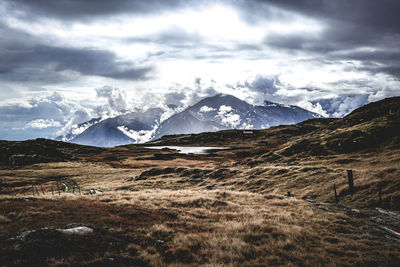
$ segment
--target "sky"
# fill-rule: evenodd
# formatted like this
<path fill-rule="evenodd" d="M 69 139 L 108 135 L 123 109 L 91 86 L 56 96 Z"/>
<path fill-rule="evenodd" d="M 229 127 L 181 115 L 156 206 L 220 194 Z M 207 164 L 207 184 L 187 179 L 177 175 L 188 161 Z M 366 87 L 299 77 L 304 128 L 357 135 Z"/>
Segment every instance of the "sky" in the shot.
<path fill-rule="evenodd" d="M 253 104 L 262 104 L 265 100 L 299 106 L 328 117 L 341 117 L 364 104 L 400 94 L 400 0 L 216 0 L 212 1 L 170 0 L 58 0 L 0 0 L 0 139 L 19 140 L 41 137 L 53 138 L 69 131 L 73 125 L 87 121 L 93 118 L 114 116 L 126 111 L 146 109 L 152 107 L 165 107 L 170 104 L 185 107 L 205 97 L 221 93 L 232 94 Z"/>

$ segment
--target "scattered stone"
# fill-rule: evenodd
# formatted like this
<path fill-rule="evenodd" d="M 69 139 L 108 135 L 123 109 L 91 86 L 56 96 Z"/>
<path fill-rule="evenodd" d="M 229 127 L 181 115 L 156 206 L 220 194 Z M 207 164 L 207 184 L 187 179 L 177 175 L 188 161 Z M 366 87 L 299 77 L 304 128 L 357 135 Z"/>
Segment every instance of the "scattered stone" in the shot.
<path fill-rule="evenodd" d="M 394 212 L 388 211 L 385 210 L 380 208 L 376 208 L 380 213 L 384 214 L 396 219 L 400 220 L 400 215 Z"/>
<path fill-rule="evenodd" d="M 395 237 L 400 238 L 400 233 L 397 232 L 387 227 L 383 227 L 384 230 L 390 234 Z"/>
<path fill-rule="evenodd" d="M 83 235 L 94 232 L 92 231 L 94 230 L 90 228 L 85 226 L 78 226 L 80 227 L 75 227 L 67 229 L 58 229 L 56 230 L 65 234 L 73 235 L 74 234 L 79 235 Z"/>
<path fill-rule="evenodd" d="M 38 199 L 37 198 L 29 197 L 25 197 L 21 199 L 26 202 L 33 201 L 37 201 Z"/>
<path fill-rule="evenodd" d="M 62 233 L 68 235 L 83 235 L 88 234 L 93 232 L 93 229 L 90 228 L 85 226 L 79 226 L 77 227 L 70 228 L 64 229 L 59 229 L 43 228 L 35 230 L 31 230 L 25 231 L 13 238 L 11 238 L 11 240 L 15 240 L 17 241 L 24 242 L 29 235 L 35 233 L 44 233 L 58 231 L 56 232 Z"/>
<path fill-rule="evenodd" d="M 10 239 L 19 241 L 24 242 L 26 237 L 27 236 L 32 233 L 36 232 L 38 230 L 28 230 L 23 232 L 19 235 L 13 238 Z M 42 230 L 48 230 L 48 228 L 41 228 L 43 229 L 39 229 Z"/>
<path fill-rule="evenodd" d="M 88 189 L 88 194 L 92 195 L 95 194 L 99 194 L 104 193 L 102 191 L 94 189 L 90 189 L 89 191 Z"/>

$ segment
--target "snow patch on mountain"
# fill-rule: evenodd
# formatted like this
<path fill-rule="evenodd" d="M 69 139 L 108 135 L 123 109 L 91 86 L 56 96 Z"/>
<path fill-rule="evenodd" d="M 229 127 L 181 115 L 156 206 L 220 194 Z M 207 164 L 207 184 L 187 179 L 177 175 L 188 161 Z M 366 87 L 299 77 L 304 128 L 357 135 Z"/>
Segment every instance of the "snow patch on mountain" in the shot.
<path fill-rule="evenodd" d="M 236 128 L 241 122 L 241 120 L 240 115 L 233 113 L 232 108 L 231 106 L 221 105 L 219 109 L 218 113 L 216 116 L 216 118 L 220 118 L 223 125 L 233 127 L 231 128 Z"/>
<path fill-rule="evenodd" d="M 245 122 L 243 123 L 242 123 L 240 128 L 248 130 L 255 129 L 255 127 L 251 124 Z"/>
<path fill-rule="evenodd" d="M 151 140 L 154 135 L 154 134 L 158 127 L 156 124 L 152 130 L 141 130 L 137 131 L 133 130 L 129 130 L 126 126 L 121 126 L 117 127 L 121 132 L 130 138 L 136 141 L 133 142 L 136 143 L 144 143 Z"/>

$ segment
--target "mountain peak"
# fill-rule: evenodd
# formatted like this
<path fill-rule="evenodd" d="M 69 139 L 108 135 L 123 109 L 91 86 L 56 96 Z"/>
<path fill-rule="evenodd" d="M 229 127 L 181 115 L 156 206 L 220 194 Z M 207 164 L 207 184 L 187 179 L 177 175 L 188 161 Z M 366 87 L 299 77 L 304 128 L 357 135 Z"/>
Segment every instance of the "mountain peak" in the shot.
<path fill-rule="evenodd" d="M 234 96 L 229 94 L 219 93 L 213 96 L 207 98 L 232 98 L 240 100 L 240 99 Z M 207 99 L 206 97 L 205 99 Z"/>

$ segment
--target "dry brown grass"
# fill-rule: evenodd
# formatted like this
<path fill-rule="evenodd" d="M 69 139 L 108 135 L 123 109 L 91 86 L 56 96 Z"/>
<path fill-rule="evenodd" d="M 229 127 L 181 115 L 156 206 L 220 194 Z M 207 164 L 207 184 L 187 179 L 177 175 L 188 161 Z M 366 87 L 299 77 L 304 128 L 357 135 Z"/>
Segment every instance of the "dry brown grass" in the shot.
<path fill-rule="evenodd" d="M 144 265 L 158 266 L 173 265 L 241 266 L 300 265 L 389 265 L 400 261 L 399 243 L 385 236 L 380 225 L 374 219 L 377 214 L 370 214 L 362 212 L 363 216 L 343 210 L 333 205 L 316 205 L 300 199 L 282 197 L 278 195 L 222 190 L 166 190 L 154 189 L 139 191 L 108 191 L 103 194 L 88 196 L 65 195 L 61 198 L 52 196 L 36 197 L 37 201 L 20 202 L 18 197 L 1 198 L 0 203 L 1 209 L 13 222 L 5 226 L 0 226 L 8 238 L 17 235 L 21 230 L 40 229 L 44 227 L 62 228 L 72 223 L 94 227 L 96 235 L 91 241 L 77 239 L 78 244 L 95 243 L 101 247 L 100 251 L 96 249 L 90 250 L 84 258 L 76 258 L 73 249 L 65 261 L 71 263 L 77 260 L 88 263 L 95 262 L 107 263 L 107 258 L 122 258 L 120 264 L 137 261 Z M 55 265 L 61 259 L 49 254 L 45 264 Z M 119 242 L 117 247 L 104 245 L 108 242 Z M 390 220 L 380 215 L 381 220 Z"/>
<path fill-rule="evenodd" d="M 281 154 L 297 140 L 291 139 L 286 143 L 274 135 L 270 141 L 275 143 L 267 148 L 257 144 L 247 147 L 241 146 L 234 150 L 221 152 L 214 156 L 175 155 L 169 160 L 148 160 L 154 152 L 121 148 L 94 155 L 76 162 L 42 163 L 13 169 L 4 167 L 0 170 L 0 176 L 6 178 L 9 183 L 0 190 L 0 261 L 6 265 L 69 265 L 166 266 L 389 266 L 400 264 L 400 242 L 383 227 L 400 231 L 400 222 L 396 216 L 378 212 L 378 182 L 383 184 L 382 208 L 400 210 L 400 152 L 397 148 L 339 154 L 320 155 L 298 154 L 285 156 Z M 52 180 L 74 180 L 81 186 L 82 194 L 74 192 L 51 195 Z M 55 229 L 83 225 L 94 228 L 94 233 L 84 236 L 64 236 L 54 230 L 39 230 L 44 228 Z M 346 169 L 353 169 L 356 192 L 352 195 L 347 192 Z M 32 184 L 43 185 L 47 195 L 32 196 Z M 28 230 L 37 230 L 24 242 L 11 239 Z M 293 131 L 293 125 L 272 130 L 268 134 Z M 334 204 L 333 187 L 335 183 L 340 199 L 339 205 Z M 101 194 L 87 195 L 89 189 L 101 190 Z M 289 190 L 294 197 L 284 197 Z M 156 168 L 152 171 L 144 172 L 149 168 Z"/>

